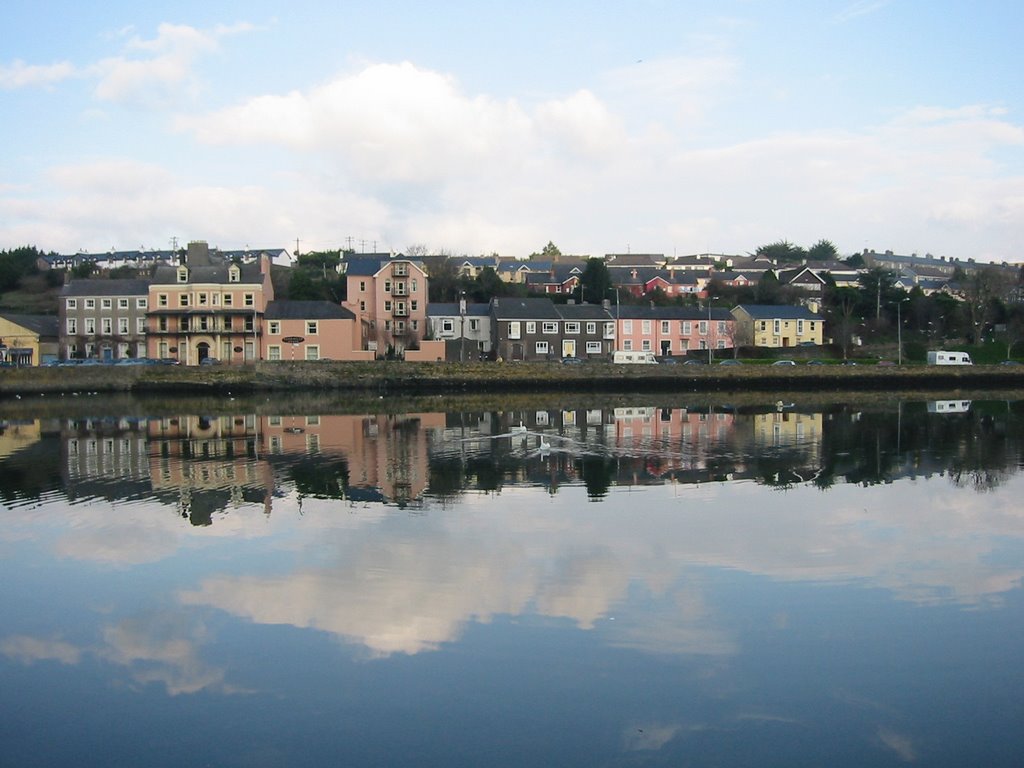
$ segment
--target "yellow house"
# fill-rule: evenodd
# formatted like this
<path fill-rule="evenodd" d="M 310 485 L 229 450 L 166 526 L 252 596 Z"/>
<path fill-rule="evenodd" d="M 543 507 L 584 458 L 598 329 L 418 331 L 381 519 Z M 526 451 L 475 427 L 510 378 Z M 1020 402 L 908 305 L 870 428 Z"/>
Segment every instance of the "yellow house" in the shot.
<path fill-rule="evenodd" d="M 57 316 L 4 314 L 0 314 L 0 363 L 7 363 L 19 366 L 36 366 L 57 358 L 58 352 L 58 320 Z"/>
<path fill-rule="evenodd" d="M 819 345 L 823 344 L 824 318 L 803 306 L 739 305 L 733 309 L 732 313 L 736 320 L 736 344 L 764 347 L 786 347 L 804 345 Z"/>

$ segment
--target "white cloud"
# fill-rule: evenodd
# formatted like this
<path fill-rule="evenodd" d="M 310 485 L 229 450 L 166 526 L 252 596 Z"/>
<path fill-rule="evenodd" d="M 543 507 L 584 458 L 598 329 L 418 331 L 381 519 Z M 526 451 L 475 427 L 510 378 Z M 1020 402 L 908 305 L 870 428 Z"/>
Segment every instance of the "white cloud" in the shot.
<path fill-rule="evenodd" d="M 30 664 L 40 661 L 52 660 L 67 665 L 77 664 L 81 658 L 81 651 L 76 646 L 54 638 L 37 638 L 28 636 L 18 635 L 5 638 L 0 642 L 0 653 L 24 664 Z"/>
<path fill-rule="evenodd" d="M 7 66 L 0 66 L 0 89 L 10 90 L 36 86 L 48 86 L 76 76 L 76 68 L 70 62 L 62 62 L 46 65 L 29 65 L 19 59 Z"/>

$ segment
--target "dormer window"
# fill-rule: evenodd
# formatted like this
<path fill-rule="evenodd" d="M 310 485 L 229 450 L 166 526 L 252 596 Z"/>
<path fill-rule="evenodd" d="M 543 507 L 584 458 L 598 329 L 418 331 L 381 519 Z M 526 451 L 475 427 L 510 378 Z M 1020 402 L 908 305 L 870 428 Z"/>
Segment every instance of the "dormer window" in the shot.
<path fill-rule="evenodd" d="M 232 264 L 229 268 L 228 274 L 229 282 L 234 283 L 240 282 L 240 269 L 237 264 Z"/>
<path fill-rule="evenodd" d="M 182 283 L 186 283 L 188 280 L 188 268 L 183 266 L 178 268 L 177 273 L 177 282 Z"/>

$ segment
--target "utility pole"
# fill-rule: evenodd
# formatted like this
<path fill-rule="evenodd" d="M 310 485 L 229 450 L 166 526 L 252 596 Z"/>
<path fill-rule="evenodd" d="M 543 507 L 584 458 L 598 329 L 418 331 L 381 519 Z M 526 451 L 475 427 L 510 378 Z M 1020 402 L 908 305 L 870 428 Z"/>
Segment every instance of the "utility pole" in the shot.
<path fill-rule="evenodd" d="M 295 255 L 297 259 L 300 254 L 300 243 L 299 238 L 296 238 Z"/>

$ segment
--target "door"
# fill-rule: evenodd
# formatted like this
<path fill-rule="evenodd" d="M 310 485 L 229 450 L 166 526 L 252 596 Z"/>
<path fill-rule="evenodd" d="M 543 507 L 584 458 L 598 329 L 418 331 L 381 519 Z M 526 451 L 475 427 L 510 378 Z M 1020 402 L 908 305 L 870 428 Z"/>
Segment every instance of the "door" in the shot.
<path fill-rule="evenodd" d="M 210 357 L 210 348 L 208 343 L 204 342 L 200 342 L 197 346 L 197 362 L 201 364 L 206 359 Z"/>
<path fill-rule="evenodd" d="M 564 358 L 576 356 L 576 340 L 572 339 L 566 339 L 562 341 L 562 357 Z"/>

